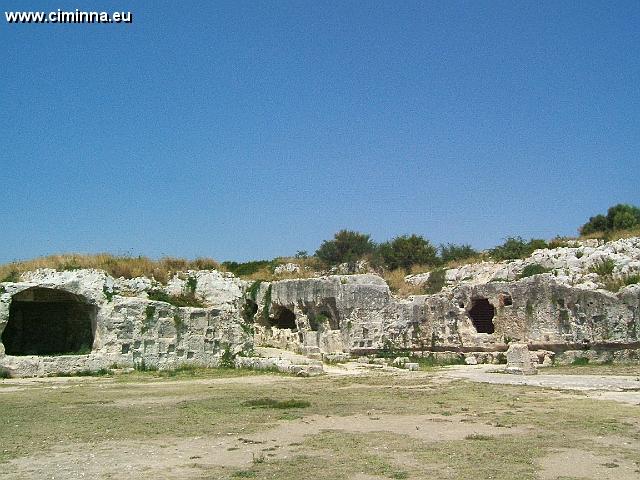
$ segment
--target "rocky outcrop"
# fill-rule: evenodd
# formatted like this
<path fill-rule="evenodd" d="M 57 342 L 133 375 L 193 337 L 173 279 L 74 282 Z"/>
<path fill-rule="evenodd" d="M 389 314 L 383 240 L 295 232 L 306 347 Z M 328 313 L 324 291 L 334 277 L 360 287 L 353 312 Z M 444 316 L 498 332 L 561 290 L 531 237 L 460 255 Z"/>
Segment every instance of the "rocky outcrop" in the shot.
<path fill-rule="evenodd" d="M 481 284 L 461 284 L 435 295 L 422 295 L 401 299 L 394 297 L 382 279 L 373 275 L 331 276 L 311 279 L 281 281 L 260 285 L 255 300 L 256 343 L 312 353 L 346 352 L 365 354 L 383 350 L 403 349 L 419 352 L 457 351 L 462 352 L 504 352 L 511 342 L 526 342 L 534 349 L 560 353 L 567 351 L 595 351 L 608 352 L 617 359 L 632 359 L 640 346 L 640 286 L 632 285 L 624 288 L 618 293 L 574 287 L 561 282 L 551 273 L 532 276 L 511 282 L 493 282 Z"/>
<path fill-rule="evenodd" d="M 551 249 L 540 249 L 533 252 L 531 256 L 523 259 L 499 262 L 482 262 L 463 265 L 457 268 L 447 269 L 445 273 L 445 288 L 453 288 L 459 285 L 477 285 L 493 282 L 516 281 L 525 271 L 526 267 L 535 265 L 547 270 L 555 276 L 558 283 L 585 289 L 597 290 L 603 287 L 603 276 L 595 272 L 598 266 L 606 262 L 612 266 L 611 277 L 617 279 L 640 273 L 640 238 L 628 238 L 606 243 L 596 240 L 572 241 L 570 246 Z M 430 272 L 406 276 L 406 282 L 416 285 L 424 284 L 430 279 Z"/>
<path fill-rule="evenodd" d="M 119 366 L 170 368 L 186 364 L 214 366 L 234 358 L 238 365 L 261 365 L 302 374 L 317 374 L 317 367 L 300 369 L 296 364 L 246 358 L 255 345 L 277 347 L 317 357 L 344 354 L 368 355 L 384 351 L 390 356 L 397 352 L 451 356 L 469 363 L 501 362 L 509 345 L 515 342 L 526 344 L 540 362 L 603 361 L 640 361 L 640 284 L 623 285 L 616 293 L 602 289 L 604 278 L 622 280 L 640 270 L 640 239 L 627 239 L 605 244 L 591 242 L 550 250 L 538 250 L 528 259 L 511 262 L 473 264 L 446 271 L 446 287 L 437 294 L 397 298 L 382 278 L 372 274 L 336 275 L 250 284 L 229 274 L 212 270 L 180 272 L 165 285 L 148 278 L 116 279 L 99 270 L 52 271 L 42 270 L 24 273 L 19 283 L 0 283 L 0 366 L 15 375 L 42 375 Z M 535 264 L 550 271 L 522 277 L 526 266 Z M 598 267 L 606 263 L 607 272 Z"/>

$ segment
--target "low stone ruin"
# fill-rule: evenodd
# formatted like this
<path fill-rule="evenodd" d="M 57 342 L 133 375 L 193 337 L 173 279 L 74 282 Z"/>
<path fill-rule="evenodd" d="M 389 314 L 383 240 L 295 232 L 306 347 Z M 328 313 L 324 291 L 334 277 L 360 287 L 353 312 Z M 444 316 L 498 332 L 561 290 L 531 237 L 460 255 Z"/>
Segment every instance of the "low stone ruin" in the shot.
<path fill-rule="evenodd" d="M 592 266 L 605 260 L 613 264 L 612 278 L 624 279 L 640 270 L 640 238 L 595 245 L 587 244 L 533 252 L 532 258 L 510 262 L 474 264 L 445 272 L 446 284 L 440 293 L 399 298 L 393 295 L 382 277 L 371 274 L 335 275 L 267 282 L 247 282 L 230 274 L 211 270 L 179 272 L 165 286 L 149 278 L 117 279 L 97 270 L 52 271 L 40 270 L 23 274 L 20 282 L 0 283 L 0 367 L 15 376 L 38 376 L 119 366 L 142 368 L 174 368 L 184 365 L 215 366 L 230 361 L 240 365 L 303 371 L 296 365 L 256 360 L 252 353 L 255 346 L 269 346 L 296 352 L 317 359 L 354 355 L 431 356 L 437 358 L 457 358 L 470 363 L 503 363 L 512 344 L 525 344 L 540 363 L 569 363 L 575 360 L 627 362 L 640 362 L 640 284 L 623 285 L 617 293 L 603 289 L 603 280 Z M 517 273 L 534 260 L 545 265 L 549 272 L 522 278 Z M 189 294 L 201 305 L 196 307 L 175 307 L 170 299 Z"/>

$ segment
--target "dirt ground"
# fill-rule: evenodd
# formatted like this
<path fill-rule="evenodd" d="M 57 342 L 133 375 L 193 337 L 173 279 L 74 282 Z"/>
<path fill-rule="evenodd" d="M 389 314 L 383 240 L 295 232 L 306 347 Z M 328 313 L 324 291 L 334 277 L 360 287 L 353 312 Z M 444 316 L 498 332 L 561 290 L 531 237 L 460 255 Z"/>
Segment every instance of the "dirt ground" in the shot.
<path fill-rule="evenodd" d="M 640 398 L 640 381 L 635 375 L 600 375 L 596 369 L 585 375 L 546 373 L 526 378 L 489 372 L 487 367 L 450 367 L 421 372 L 400 372 L 396 374 L 353 366 L 341 372 L 310 379 L 243 371 L 217 370 L 189 372 L 169 377 L 151 372 L 112 376 L 8 380 L 0 381 L 0 479 L 166 479 L 303 478 L 360 480 L 410 478 L 469 479 L 640 479 Z"/>

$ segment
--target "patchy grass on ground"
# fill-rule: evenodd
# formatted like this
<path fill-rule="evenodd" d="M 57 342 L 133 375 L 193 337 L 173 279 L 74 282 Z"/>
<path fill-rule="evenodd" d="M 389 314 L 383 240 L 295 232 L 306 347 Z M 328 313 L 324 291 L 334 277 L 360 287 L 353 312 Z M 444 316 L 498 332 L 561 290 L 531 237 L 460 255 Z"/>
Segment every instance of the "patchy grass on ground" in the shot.
<path fill-rule="evenodd" d="M 640 475 L 640 407 L 567 395 L 535 387 L 492 385 L 445 379 L 424 371 L 411 376 L 382 375 L 304 378 L 228 370 L 178 372 L 170 378 L 151 371 L 105 377 L 2 381 L 0 392 L 0 479 L 55 478 L 225 479 L 246 478 L 300 479 L 311 475 L 318 480 L 342 478 L 358 480 L 420 478 L 461 479 L 534 479 L 567 476 L 560 458 L 586 458 L 599 468 L 597 477 L 575 475 L 584 478 L 633 478 Z"/>

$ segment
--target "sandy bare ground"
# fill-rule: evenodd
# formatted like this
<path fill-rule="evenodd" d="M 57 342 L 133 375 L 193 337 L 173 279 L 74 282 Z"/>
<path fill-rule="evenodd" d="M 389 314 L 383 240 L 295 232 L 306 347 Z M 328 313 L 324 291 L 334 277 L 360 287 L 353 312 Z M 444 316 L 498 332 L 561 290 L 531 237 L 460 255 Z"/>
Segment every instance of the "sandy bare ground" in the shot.
<path fill-rule="evenodd" d="M 640 405 L 640 378 L 636 376 L 573 375 L 562 375 L 548 374 L 543 371 L 537 375 L 526 376 L 497 373 L 495 366 L 487 365 L 479 365 L 475 366 L 453 366 L 445 368 L 438 372 L 435 376 L 445 379 L 463 379 L 478 382 L 494 384 L 533 386 L 557 390 L 582 392 L 591 398 L 605 400 L 611 400 L 634 405 Z"/>
<path fill-rule="evenodd" d="M 572 478 L 600 480 L 638 480 L 640 475 L 634 462 L 623 459 L 613 453 L 605 455 L 599 455 L 579 449 L 565 449 L 549 455 L 539 461 L 541 469 L 539 475 L 541 480 L 555 480 L 559 478 Z"/>

